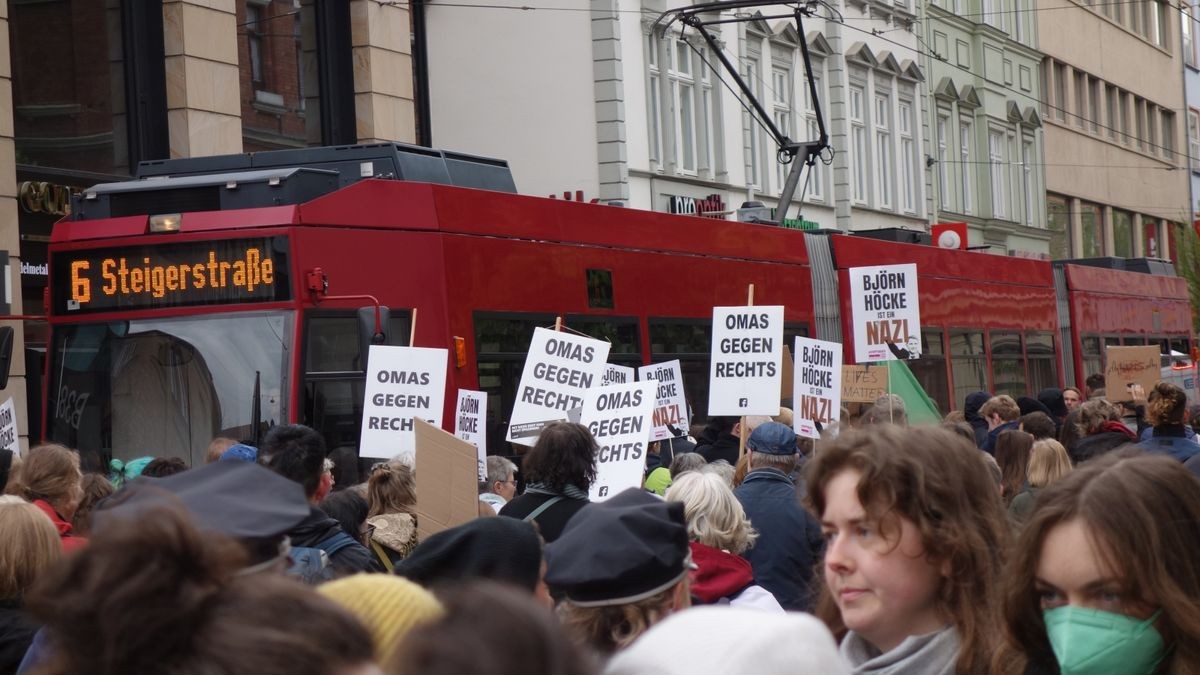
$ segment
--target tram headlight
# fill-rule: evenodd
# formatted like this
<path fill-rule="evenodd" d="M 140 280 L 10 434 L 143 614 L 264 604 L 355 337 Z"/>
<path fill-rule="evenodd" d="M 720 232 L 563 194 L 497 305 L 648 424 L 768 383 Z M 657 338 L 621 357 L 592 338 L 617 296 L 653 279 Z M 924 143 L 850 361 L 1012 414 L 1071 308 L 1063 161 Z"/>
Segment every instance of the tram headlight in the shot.
<path fill-rule="evenodd" d="M 149 216 L 149 228 L 152 233 L 163 233 L 176 232 L 180 231 L 182 219 L 181 214 L 158 214 Z"/>

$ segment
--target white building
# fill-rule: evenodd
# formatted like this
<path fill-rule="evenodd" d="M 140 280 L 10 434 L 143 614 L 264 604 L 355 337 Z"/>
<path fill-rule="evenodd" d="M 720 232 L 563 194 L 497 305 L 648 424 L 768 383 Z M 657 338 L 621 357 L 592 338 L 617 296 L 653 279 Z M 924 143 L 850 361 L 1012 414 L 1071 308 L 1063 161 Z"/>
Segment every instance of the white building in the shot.
<path fill-rule="evenodd" d="M 789 168 L 778 165 L 774 139 L 746 112 L 736 86 L 698 33 L 675 23 L 667 35 L 650 34 L 656 18 L 671 6 L 663 0 L 537 0 L 536 9 L 484 7 L 427 4 L 432 145 L 508 159 L 521 193 L 555 195 L 582 190 L 585 199 L 620 200 L 642 210 L 732 213 L 745 201 L 760 201 L 773 208 Z M 804 19 L 819 96 L 832 148 L 808 180 L 802 216 L 809 226 L 859 230 L 886 227 L 925 228 L 927 217 L 923 75 L 920 69 L 914 0 L 836 0 L 840 20 Z M 796 140 L 817 136 L 815 107 L 809 94 L 795 20 L 758 16 L 755 20 L 712 26 L 728 59 L 734 63 L 778 126 Z M 760 7 L 768 17 L 789 13 L 785 6 Z M 797 218 L 797 201 L 788 216 Z"/>

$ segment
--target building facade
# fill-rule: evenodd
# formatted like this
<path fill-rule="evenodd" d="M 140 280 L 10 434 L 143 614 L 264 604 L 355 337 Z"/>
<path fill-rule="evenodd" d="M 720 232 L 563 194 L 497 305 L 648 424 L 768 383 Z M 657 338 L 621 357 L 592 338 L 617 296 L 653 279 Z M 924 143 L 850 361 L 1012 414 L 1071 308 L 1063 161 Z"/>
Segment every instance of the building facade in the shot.
<path fill-rule="evenodd" d="M 1041 110 L 1045 131 L 1047 211 L 1053 257 L 1093 257 L 1098 255 L 1172 257 L 1172 240 L 1179 224 L 1191 218 L 1186 142 L 1181 16 L 1173 4 L 1158 0 L 1112 3 L 1084 2 L 1062 10 L 1057 2 L 1037 1 L 1039 33 L 1056 37 L 1041 42 L 1045 54 L 1040 75 L 1044 94 Z"/>
<path fill-rule="evenodd" d="M 11 297 L 3 314 L 43 315 L 47 270 L 47 246 L 52 225 L 70 210 L 70 195 L 94 184 L 129 178 L 142 160 L 377 140 L 413 142 L 416 134 L 408 4 L 358 0 L 343 3 L 297 0 L 0 0 L 0 100 L 0 250 L 8 253 L 8 287 Z M 18 323 L 11 378 L 0 399 L 14 398 L 23 444 L 41 437 L 41 383 L 48 338 L 44 320 Z"/>
<path fill-rule="evenodd" d="M 1029 9 L 1030 0 L 935 0 L 929 3 L 924 29 L 928 63 L 930 107 L 926 151 L 930 166 L 930 210 L 934 221 L 967 221 L 969 245 L 1001 253 L 1017 252 L 1049 254 L 1050 234 L 1046 228 L 1045 204 L 1044 135 L 1038 106 L 1041 96 L 1038 74 L 1042 56 L 1037 49 L 1038 24 Z"/>
<path fill-rule="evenodd" d="M 1190 192 L 1190 220 L 1193 224 L 1200 219 L 1200 47 L 1197 43 L 1200 27 L 1200 4 L 1191 0 L 1187 0 L 1179 5 L 1180 19 L 1180 47 L 1182 54 L 1186 111 L 1185 129 L 1187 134 L 1187 162 Z"/>

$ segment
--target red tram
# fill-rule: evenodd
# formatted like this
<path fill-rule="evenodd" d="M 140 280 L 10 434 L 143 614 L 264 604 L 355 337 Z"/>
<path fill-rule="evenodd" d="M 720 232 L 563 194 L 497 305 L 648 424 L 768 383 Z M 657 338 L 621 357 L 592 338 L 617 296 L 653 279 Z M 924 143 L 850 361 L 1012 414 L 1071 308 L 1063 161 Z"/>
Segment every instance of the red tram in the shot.
<path fill-rule="evenodd" d="M 1067 264 L 1065 289 L 1056 290 L 1056 269 L 1050 263 L 906 244 L 516 195 L 503 162 L 384 144 L 166 161 L 142 166 L 140 180 L 97 186 L 78 197 L 71 216 L 56 225 L 51 242 L 50 347 L 45 378 L 45 437 L 103 459 L 174 454 L 198 463 L 210 438 L 219 434 L 243 438 L 272 423 L 302 422 L 322 431 L 331 447 L 356 446 L 362 410 L 364 344 L 357 310 L 372 296 L 389 309 L 388 343 L 407 344 L 415 315 L 415 345 L 450 348 L 447 407 L 457 387 L 487 391 L 490 446 L 499 450 L 532 330 L 563 316 L 567 327 L 612 342 L 611 361 L 631 365 L 681 359 L 688 396 L 699 418 L 705 411 L 712 306 L 745 304 L 747 286 L 755 284 L 755 303 L 785 305 L 786 334 L 851 340 L 845 270 L 860 264 L 918 263 L 925 354 L 912 368 L 944 411 L 978 388 L 1019 395 L 1079 380 L 1098 367 L 1089 338 L 1163 341 L 1164 348 L 1188 353 L 1190 312 L 1181 279 L 1147 274 L 1113 274 Z"/>

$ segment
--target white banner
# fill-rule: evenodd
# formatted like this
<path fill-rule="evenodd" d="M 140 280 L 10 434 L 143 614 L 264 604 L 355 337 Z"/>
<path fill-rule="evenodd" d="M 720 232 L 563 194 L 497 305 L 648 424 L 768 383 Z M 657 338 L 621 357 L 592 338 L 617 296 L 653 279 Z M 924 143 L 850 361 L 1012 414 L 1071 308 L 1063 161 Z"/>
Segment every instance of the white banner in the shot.
<path fill-rule="evenodd" d="M 653 382 L 634 382 L 633 383 L 593 388 L 587 392 L 581 422 L 591 432 L 600 448 L 597 457 L 597 477 L 590 490 L 589 498 L 593 501 L 602 501 L 632 487 L 641 488 L 652 425 L 652 418 L 655 400 Z"/>
<path fill-rule="evenodd" d="M 830 424 L 840 419 L 842 367 L 842 344 L 796 336 L 793 387 L 794 427 L 797 434 L 804 437 L 818 439 L 822 430 L 827 429 Z"/>
<path fill-rule="evenodd" d="M 888 266 L 851 268 L 848 272 L 852 306 L 852 316 L 855 347 L 855 361 L 859 364 L 894 359 L 907 360 L 921 358 L 921 340 L 917 269 L 914 263 Z"/>
<path fill-rule="evenodd" d="M 638 368 L 639 380 L 655 383 L 655 401 L 653 417 L 654 430 L 650 439 L 655 441 L 687 435 L 689 428 L 689 417 L 685 394 L 683 387 L 681 365 L 679 359 Z"/>
<path fill-rule="evenodd" d="M 417 417 L 439 427 L 442 423 L 448 353 L 446 349 L 377 345 L 370 345 L 361 430 L 360 457 L 387 459 L 399 456 L 411 463 L 415 455 L 413 418 Z"/>
<path fill-rule="evenodd" d="M 479 481 L 484 482 L 487 476 L 486 461 L 487 452 L 486 443 L 486 431 L 485 418 L 487 406 L 487 394 L 483 392 L 459 389 L 457 402 L 455 410 L 455 436 L 474 444 L 477 450 Z"/>
<path fill-rule="evenodd" d="M 631 367 L 612 364 L 606 364 L 601 383 L 601 386 L 607 386 L 613 384 L 625 384 L 635 381 L 635 369 Z"/>
<path fill-rule="evenodd" d="M 544 426 L 551 422 L 568 420 L 571 412 L 581 410 L 587 390 L 599 386 L 602 380 L 610 347 L 609 342 L 552 330 L 537 328 L 531 341 L 510 421 L 507 440 L 525 445 L 533 445 Z"/>
<path fill-rule="evenodd" d="M 783 306 L 749 306 L 745 307 L 715 307 L 713 316 L 709 400 L 708 414 L 712 416 L 773 415 L 779 414 L 783 345 Z"/>
<path fill-rule="evenodd" d="M 11 397 L 0 405 L 0 448 L 12 451 L 14 455 L 21 455 L 19 440 L 19 433 L 13 400 Z"/>

